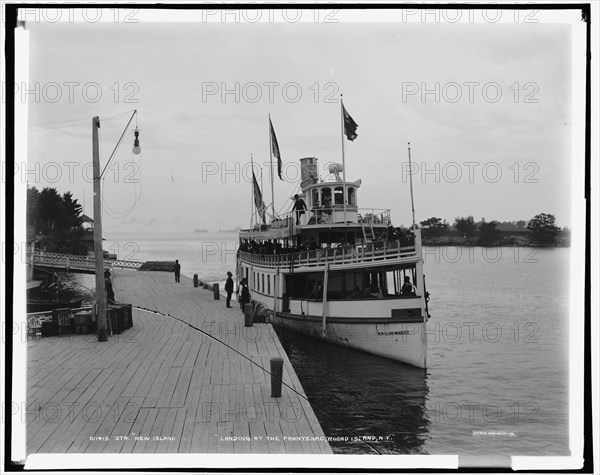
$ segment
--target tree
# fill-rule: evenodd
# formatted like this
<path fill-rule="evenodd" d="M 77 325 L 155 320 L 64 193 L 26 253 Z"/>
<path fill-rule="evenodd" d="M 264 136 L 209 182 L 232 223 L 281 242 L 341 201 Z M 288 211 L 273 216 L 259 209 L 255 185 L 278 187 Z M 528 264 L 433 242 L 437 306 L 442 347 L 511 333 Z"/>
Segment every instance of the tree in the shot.
<path fill-rule="evenodd" d="M 527 222 L 523 220 L 518 220 L 516 224 L 518 230 L 524 230 L 527 223 Z"/>
<path fill-rule="evenodd" d="M 503 232 L 512 231 L 516 231 L 517 229 L 515 222 L 511 222 L 506 221 L 502 222 L 497 223 L 497 229 Z"/>
<path fill-rule="evenodd" d="M 536 215 L 527 223 L 527 228 L 531 233 L 532 241 L 538 245 L 543 246 L 553 245 L 556 241 L 556 238 L 561 228 L 555 225 L 555 216 L 550 214 L 541 213 L 541 214 Z"/>
<path fill-rule="evenodd" d="M 83 234 L 81 226 L 81 219 L 82 207 L 69 191 L 61 195 L 53 188 L 45 188 L 40 192 L 35 188 L 27 188 L 27 241 L 37 240 L 41 248 L 49 251 L 73 254 L 85 254 L 87 250 L 85 245 L 80 241 Z"/>
<path fill-rule="evenodd" d="M 54 188 L 45 188 L 40 192 L 37 209 L 38 213 L 38 231 L 47 234 L 51 233 L 55 228 L 56 223 L 62 210 L 62 198 Z"/>
<path fill-rule="evenodd" d="M 476 226 L 473 218 L 474 217 L 470 216 L 465 218 L 456 218 L 454 226 L 457 231 L 466 236 L 470 237 L 474 235 L 476 230 Z"/>
<path fill-rule="evenodd" d="M 478 244 L 483 245 L 489 245 L 497 242 L 501 232 L 498 228 L 497 230 L 498 221 L 494 221 L 488 222 L 483 221 L 479 227 L 479 235 Z"/>
<path fill-rule="evenodd" d="M 59 216 L 59 226 L 61 229 L 68 230 L 79 227 L 83 221 L 81 219 L 82 207 L 73 197 L 71 192 L 67 192 L 63 194 L 62 201 L 63 199 L 62 209 Z"/>
<path fill-rule="evenodd" d="M 448 224 L 444 219 L 443 223 L 441 218 L 433 217 L 426 220 L 420 222 L 421 227 L 423 231 L 423 235 L 430 237 L 435 236 L 439 236 L 443 235 L 446 231 L 448 227 Z"/>
<path fill-rule="evenodd" d="M 35 186 L 30 188 L 28 185 L 27 189 L 26 208 L 26 221 L 27 241 L 29 242 L 34 241 L 37 233 L 37 228 L 39 217 L 39 199 L 40 193 Z"/>

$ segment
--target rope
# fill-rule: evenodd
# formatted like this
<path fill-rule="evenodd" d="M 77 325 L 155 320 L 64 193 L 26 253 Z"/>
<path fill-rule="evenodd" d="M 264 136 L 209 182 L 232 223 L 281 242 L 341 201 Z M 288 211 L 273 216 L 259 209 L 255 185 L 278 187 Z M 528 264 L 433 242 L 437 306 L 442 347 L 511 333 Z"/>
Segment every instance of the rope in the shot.
<path fill-rule="evenodd" d="M 231 346 L 197 327 L 171 314 L 165 314 L 158 311 L 132 305 L 132 307 L 137 309 L 158 315 L 169 317 L 186 325 L 209 337 L 233 351 L 281 383 L 300 397 L 308 402 L 313 407 L 329 418 L 343 429 L 347 431 L 352 435 L 362 442 L 379 455 L 382 455 L 377 449 L 365 441 L 353 431 L 344 425 L 317 405 L 309 400 L 307 397 L 297 391 L 291 386 L 280 379 L 268 370 Z"/>

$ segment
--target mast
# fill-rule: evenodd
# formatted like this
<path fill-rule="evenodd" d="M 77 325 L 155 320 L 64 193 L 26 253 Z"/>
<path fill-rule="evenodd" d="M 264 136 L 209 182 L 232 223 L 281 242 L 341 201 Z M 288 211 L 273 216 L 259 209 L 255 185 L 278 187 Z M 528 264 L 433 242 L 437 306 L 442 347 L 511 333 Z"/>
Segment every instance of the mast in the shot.
<path fill-rule="evenodd" d="M 263 171 L 262 167 L 258 166 L 259 169 L 261 173 L 260 174 L 261 183 L 260 184 L 261 193 L 262 195 L 262 190 L 264 190 L 263 183 Z M 264 218 L 263 220 L 263 224 L 265 224 L 264 222 Z M 265 212 L 266 214 L 266 210 L 265 208 Z"/>
<path fill-rule="evenodd" d="M 411 155 L 410 142 L 408 142 L 408 152 L 409 166 L 410 174 L 409 172 L 410 187 L 411 203 L 413 227 L 412 225 L 413 231 L 416 227 L 415 220 L 415 215 L 414 202 L 413 193 L 412 176 Z"/>
<path fill-rule="evenodd" d="M 250 230 L 252 230 L 254 226 L 255 211 L 254 208 L 254 175 L 253 160 L 253 156 L 251 153 L 251 169 L 252 173 L 251 186 L 251 211 L 250 226 Z"/>
<path fill-rule="evenodd" d="M 274 188 L 273 165 L 273 155 L 272 150 L 273 146 L 271 129 L 271 125 L 270 112 L 268 115 L 269 125 L 268 130 L 269 128 L 269 141 L 270 163 L 270 174 L 272 198 L 272 211 L 273 219 L 275 219 L 275 215 L 274 194 Z"/>
<path fill-rule="evenodd" d="M 343 108 L 343 94 L 340 94 L 340 101 L 341 109 L 340 107 L 341 119 L 341 131 L 342 153 L 342 168 L 343 190 L 343 202 L 344 224 L 347 225 L 346 215 L 347 201 L 347 191 L 345 175 L 346 171 L 345 162 L 345 147 L 344 142 L 345 128 Z M 332 198 L 333 201 L 333 195 Z"/>

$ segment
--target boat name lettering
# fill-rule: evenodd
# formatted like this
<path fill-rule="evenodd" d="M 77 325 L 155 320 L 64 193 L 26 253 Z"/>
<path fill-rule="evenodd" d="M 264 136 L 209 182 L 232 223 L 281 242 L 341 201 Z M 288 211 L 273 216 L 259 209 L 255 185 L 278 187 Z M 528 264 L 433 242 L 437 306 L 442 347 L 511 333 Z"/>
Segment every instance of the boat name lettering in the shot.
<path fill-rule="evenodd" d="M 377 334 L 380 335 L 408 335 L 410 334 L 409 330 L 400 330 L 398 331 L 390 331 L 382 332 L 378 331 Z"/>

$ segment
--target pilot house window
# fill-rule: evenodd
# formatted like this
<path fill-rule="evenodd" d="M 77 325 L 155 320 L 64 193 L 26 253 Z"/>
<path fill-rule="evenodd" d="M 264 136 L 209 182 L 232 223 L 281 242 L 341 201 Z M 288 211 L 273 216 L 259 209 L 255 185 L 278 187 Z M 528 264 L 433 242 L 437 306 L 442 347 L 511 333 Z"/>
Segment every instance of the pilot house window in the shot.
<path fill-rule="evenodd" d="M 344 204 L 344 200 L 343 187 L 336 187 L 334 190 L 334 203 L 337 205 L 342 205 Z"/>
<path fill-rule="evenodd" d="M 332 203 L 331 189 L 327 187 L 323 187 L 321 192 L 322 198 L 322 203 L 323 207 L 330 207 Z"/>
<path fill-rule="evenodd" d="M 347 188 L 348 200 L 348 204 L 353 205 L 357 204 L 356 203 L 355 198 L 355 189 L 351 187 L 349 187 Z"/>

